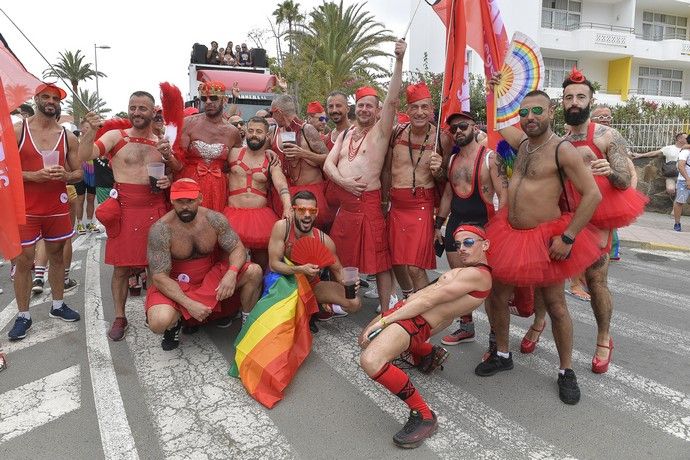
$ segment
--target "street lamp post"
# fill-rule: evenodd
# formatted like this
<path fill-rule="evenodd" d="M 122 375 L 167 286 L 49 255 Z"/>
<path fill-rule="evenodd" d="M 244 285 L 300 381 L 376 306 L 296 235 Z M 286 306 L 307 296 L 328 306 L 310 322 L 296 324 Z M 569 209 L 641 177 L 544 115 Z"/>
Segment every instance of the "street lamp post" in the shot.
<path fill-rule="evenodd" d="M 110 49 L 111 47 L 107 45 L 98 45 L 94 43 L 94 55 L 95 59 L 94 61 L 95 67 L 95 71 L 96 77 L 95 75 L 96 83 L 96 97 L 99 98 L 98 68 L 97 59 L 97 49 Z"/>

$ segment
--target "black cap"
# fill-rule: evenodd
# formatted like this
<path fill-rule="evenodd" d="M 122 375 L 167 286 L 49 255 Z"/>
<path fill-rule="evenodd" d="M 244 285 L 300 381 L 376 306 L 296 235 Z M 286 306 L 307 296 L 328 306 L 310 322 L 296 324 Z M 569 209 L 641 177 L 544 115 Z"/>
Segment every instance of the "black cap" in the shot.
<path fill-rule="evenodd" d="M 455 117 L 459 117 L 466 118 L 476 123 L 475 119 L 471 113 L 466 111 L 461 111 L 463 112 L 456 112 L 451 114 L 446 117 L 446 123 L 450 125 L 450 120 Z"/>

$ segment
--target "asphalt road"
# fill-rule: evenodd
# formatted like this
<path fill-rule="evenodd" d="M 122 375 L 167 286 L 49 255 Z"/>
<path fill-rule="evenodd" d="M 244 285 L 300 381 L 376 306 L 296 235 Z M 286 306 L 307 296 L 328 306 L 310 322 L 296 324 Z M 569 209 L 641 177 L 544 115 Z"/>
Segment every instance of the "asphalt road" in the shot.
<path fill-rule="evenodd" d="M 0 269 L 0 346 L 8 355 L 10 367 L 0 374 L 0 457 L 6 459 L 191 458 L 195 459 L 246 458 L 506 458 L 688 458 L 690 450 L 690 288 L 690 254 L 624 248 L 623 260 L 612 265 L 610 279 L 615 305 L 612 333 L 615 342 L 614 363 L 607 374 L 597 376 L 589 371 L 595 338 L 595 324 L 589 304 L 568 298 L 575 329 L 574 367 L 584 396 L 577 406 L 566 406 L 558 400 L 556 383 L 557 357 L 551 333 L 546 329 L 534 355 L 520 355 L 518 347 L 530 321 L 514 317 L 511 332 L 515 369 L 484 379 L 472 373 L 485 349 L 488 327 L 483 308 L 475 315 L 478 341 L 453 347 L 444 370 L 428 376 L 410 370 L 412 380 L 439 416 L 440 431 L 415 452 L 396 449 L 390 439 L 407 417 L 406 407 L 358 369 L 357 333 L 373 314 L 373 302 L 351 317 L 320 324 L 321 330 L 314 338 L 313 351 L 286 392 L 285 399 L 269 411 L 248 397 L 240 382 L 227 376 L 239 323 L 223 330 L 210 325 L 195 335 L 183 336 L 180 348 L 169 353 L 160 349 L 160 339 L 143 326 L 143 297 L 130 298 L 127 308 L 131 325 L 125 342 L 109 343 L 104 334 L 113 314 L 109 284 L 111 268 L 102 264 L 103 242 L 92 235 L 76 239 L 73 275 L 81 285 L 65 299 L 82 314 L 81 322 L 68 324 L 48 317 L 48 294 L 37 297 L 31 310 L 35 325 L 23 342 L 6 341 L 16 311 L 7 262 Z"/>

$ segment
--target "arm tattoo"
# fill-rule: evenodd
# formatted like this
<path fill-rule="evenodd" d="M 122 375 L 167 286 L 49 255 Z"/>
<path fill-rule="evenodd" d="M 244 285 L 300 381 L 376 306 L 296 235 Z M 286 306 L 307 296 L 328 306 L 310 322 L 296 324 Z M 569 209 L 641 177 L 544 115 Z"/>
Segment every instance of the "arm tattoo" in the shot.
<path fill-rule="evenodd" d="M 571 133 L 566 136 L 567 141 L 574 142 L 582 141 L 586 140 L 587 136 L 587 133 L 577 133 L 575 134 Z"/>
<path fill-rule="evenodd" d="M 307 139 L 308 144 L 313 152 L 318 154 L 327 155 L 329 151 L 318 132 L 312 125 L 304 125 L 304 134 Z"/>
<path fill-rule="evenodd" d="M 219 245 L 223 250 L 229 253 L 235 248 L 239 240 L 237 233 L 232 229 L 226 217 L 222 214 L 218 212 L 209 210 L 207 216 L 207 220 L 216 231 Z"/>
<path fill-rule="evenodd" d="M 608 160 L 612 171 L 609 177 L 609 179 L 616 188 L 623 189 L 630 186 L 631 175 L 628 168 L 627 157 L 627 142 L 616 129 L 609 129 L 611 136 L 607 153 Z"/>
<path fill-rule="evenodd" d="M 508 188 L 508 176 L 507 165 L 505 161 L 501 155 L 495 152 L 495 162 L 497 167 L 497 171 L 500 182 L 500 186 L 503 188 Z"/>
<path fill-rule="evenodd" d="M 165 223 L 158 221 L 152 226 L 148 236 L 147 256 L 150 270 L 153 274 L 162 273 L 169 274 L 171 270 L 172 266 L 170 247 L 170 229 Z"/>

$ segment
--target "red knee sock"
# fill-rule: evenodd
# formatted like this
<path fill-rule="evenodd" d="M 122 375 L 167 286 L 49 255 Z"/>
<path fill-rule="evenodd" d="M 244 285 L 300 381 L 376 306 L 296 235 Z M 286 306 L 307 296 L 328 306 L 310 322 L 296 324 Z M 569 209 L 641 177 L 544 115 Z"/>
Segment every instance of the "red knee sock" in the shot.
<path fill-rule="evenodd" d="M 416 410 L 421 414 L 423 419 L 431 419 L 432 415 L 428 406 L 422 397 L 410 381 L 406 373 L 397 367 L 387 362 L 383 367 L 372 379 L 381 384 L 392 393 L 397 396 L 405 402 L 411 410 Z"/>

